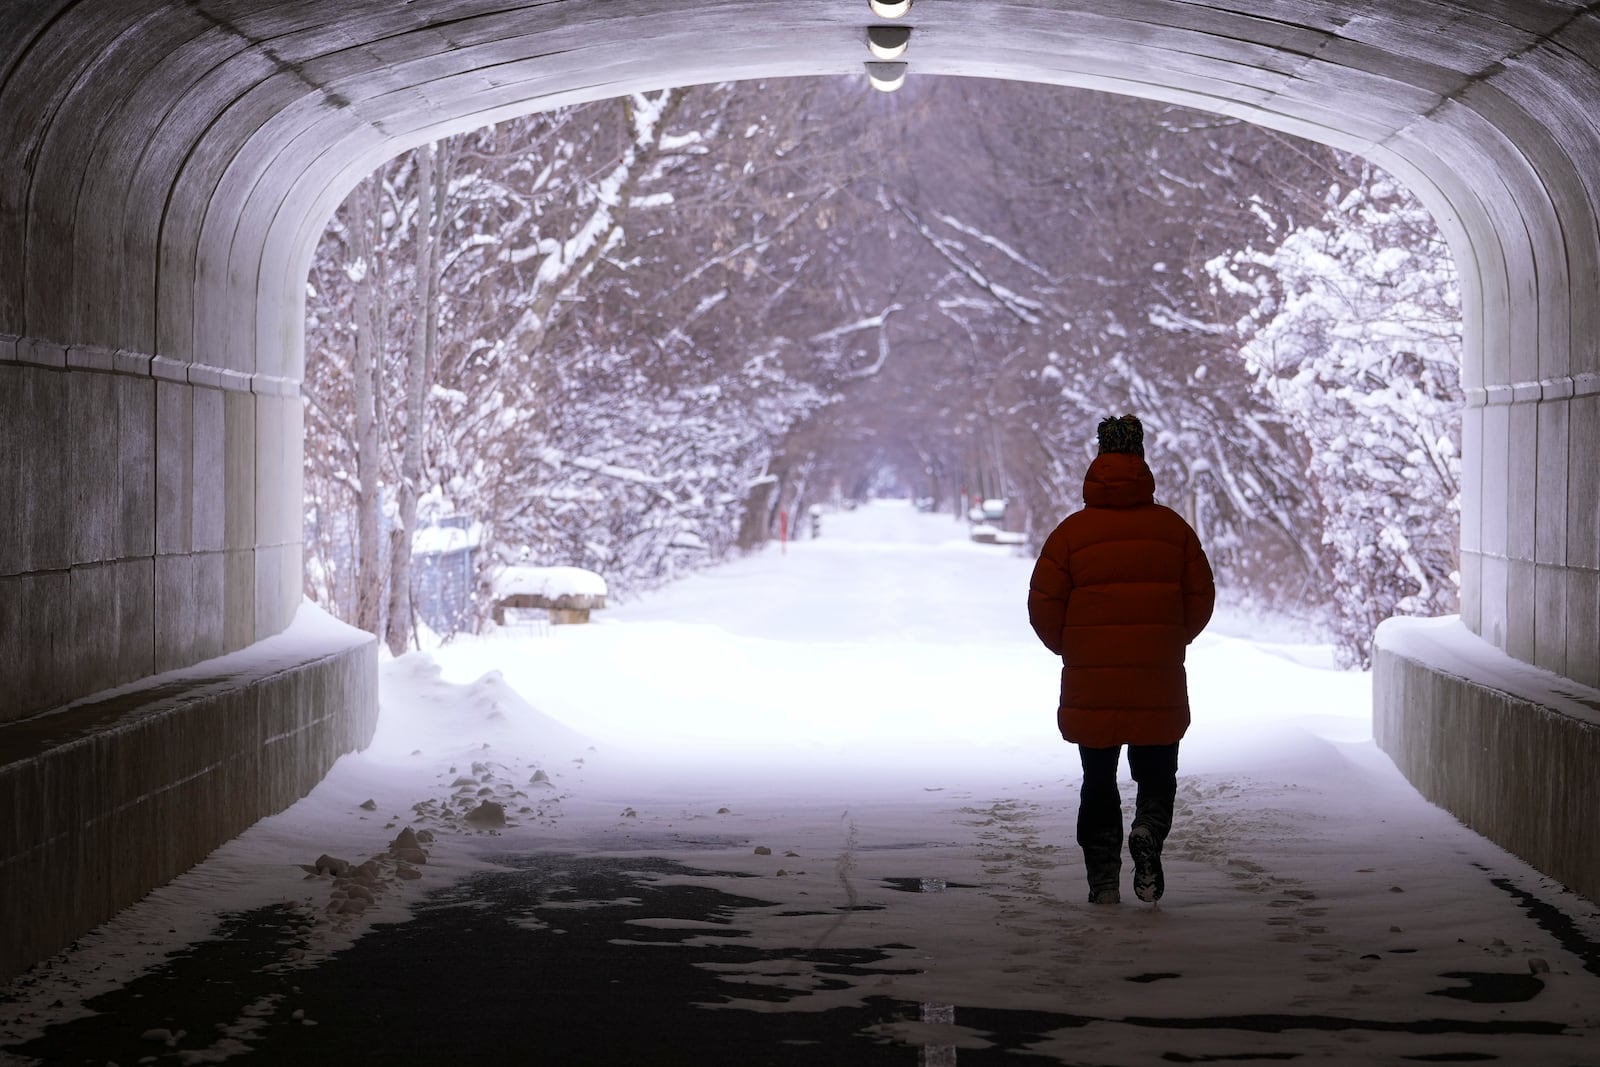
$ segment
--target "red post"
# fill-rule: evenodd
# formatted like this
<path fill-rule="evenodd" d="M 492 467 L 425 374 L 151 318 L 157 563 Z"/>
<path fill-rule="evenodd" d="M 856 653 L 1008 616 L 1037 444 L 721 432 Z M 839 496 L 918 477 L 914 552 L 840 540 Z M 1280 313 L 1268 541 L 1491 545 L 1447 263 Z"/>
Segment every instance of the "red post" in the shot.
<path fill-rule="evenodd" d="M 779 518 L 780 522 L 780 554 L 786 554 L 786 549 L 788 518 L 786 508 L 780 508 Z"/>

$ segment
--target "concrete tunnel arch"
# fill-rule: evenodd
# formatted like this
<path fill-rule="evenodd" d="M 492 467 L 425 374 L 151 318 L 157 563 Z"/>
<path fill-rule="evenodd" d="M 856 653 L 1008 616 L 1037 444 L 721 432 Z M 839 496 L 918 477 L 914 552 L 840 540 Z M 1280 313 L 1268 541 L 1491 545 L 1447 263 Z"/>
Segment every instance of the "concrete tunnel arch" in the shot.
<path fill-rule="evenodd" d="M 375 165 L 419 143 L 529 111 L 669 85 L 862 71 L 867 25 L 881 22 L 864 0 L 437 0 L 400 6 L 373 0 L 328 5 L 287 0 L 45 0 L 9 13 L 0 38 L 0 886 L 6 905 L 0 978 L 46 955 L 258 819 L 304 795 L 340 753 L 365 744 L 376 721 L 375 641 L 337 625 L 291 626 L 300 599 L 303 288 L 312 249 L 338 202 Z M 1462 530 L 1463 620 L 1479 644 L 1427 627 L 1385 628 L 1374 675 L 1378 740 L 1423 793 L 1574 889 L 1600 897 L 1600 852 L 1589 842 L 1600 792 L 1600 299 L 1600 10 L 1577 0 L 1375 0 L 1357 10 L 1331 0 L 1111 0 L 915 0 L 910 74 L 1011 78 L 1139 95 L 1242 118 L 1363 154 L 1411 185 L 1447 233 L 1461 271 L 1467 334 Z M 159 841 L 133 864 L 114 857 L 117 840 Z"/>

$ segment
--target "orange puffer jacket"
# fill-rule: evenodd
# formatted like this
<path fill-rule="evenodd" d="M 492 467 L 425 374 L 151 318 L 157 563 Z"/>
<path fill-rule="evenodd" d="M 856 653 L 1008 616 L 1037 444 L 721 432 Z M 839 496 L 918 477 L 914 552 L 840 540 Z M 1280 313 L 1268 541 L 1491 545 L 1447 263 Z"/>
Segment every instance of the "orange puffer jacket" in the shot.
<path fill-rule="evenodd" d="M 1094 459 L 1084 481 L 1084 509 L 1067 517 L 1047 538 L 1031 578 L 1028 602 L 1030 622 L 1041 641 L 1064 661 L 1057 723 L 1065 740 L 1097 749 L 1122 744 L 1159 745 L 1180 741 L 1189 726 L 1190 714 L 1184 664 L 1187 646 L 1206 627 L 1215 602 L 1211 567 L 1194 531 L 1175 511 L 1154 502 L 1154 478 L 1141 456 L 1107 452 Z"/>

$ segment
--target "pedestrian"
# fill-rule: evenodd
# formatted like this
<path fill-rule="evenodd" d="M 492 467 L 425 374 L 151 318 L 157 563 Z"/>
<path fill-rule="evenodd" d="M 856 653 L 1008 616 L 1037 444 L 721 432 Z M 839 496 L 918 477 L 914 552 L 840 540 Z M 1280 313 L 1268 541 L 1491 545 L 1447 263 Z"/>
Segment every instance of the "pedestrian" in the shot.
<path fill-rule="evenodd" d="M 1083 771 L 1076 834 L 1084 855 L 1091 903 L 1119 903 L 1123 829 L 1117 771 L 1122 745 L 1127 745 L 1130 771 L 1137 785 L 1135 812 L 1128 840 L 1135 894 L 1141 901 L 1156 902 L 1165 890 L 1160 851 L 1172 824 L 1179 743 L 1191 722 L 1184 662 L 1187 648 L 1209 621 L 1215 601 L 1211 566 L 1195 532 L 1179 514 L 1154 502 L 1154 478 L 1144 458 L 1142 425 L 1134 415 L 1102 419 L 1097 428 L 1099 452 L 1084 477 L 1084 508 L 1070 515 L 1047 537 L 1031 577 L 1028 601 L 1029 621 L 1043 644 L 1063 659 L 1057 723 L 1064 740 L 1078 745 Z"/>

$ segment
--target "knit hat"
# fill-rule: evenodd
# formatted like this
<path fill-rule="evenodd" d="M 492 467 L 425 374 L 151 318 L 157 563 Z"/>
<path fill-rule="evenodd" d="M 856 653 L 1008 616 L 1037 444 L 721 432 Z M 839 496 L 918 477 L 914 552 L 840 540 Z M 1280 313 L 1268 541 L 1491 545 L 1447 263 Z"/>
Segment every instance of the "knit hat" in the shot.
<path fill-rule="evenodd" d="M 1136 416 L 1130 414 L 1119 417 L 1107 417 L 1098 424 L 1097 434 L 1100 453 L 1129 453 L 1142 457 L 1144 454 L 1142 425 Z"/>

